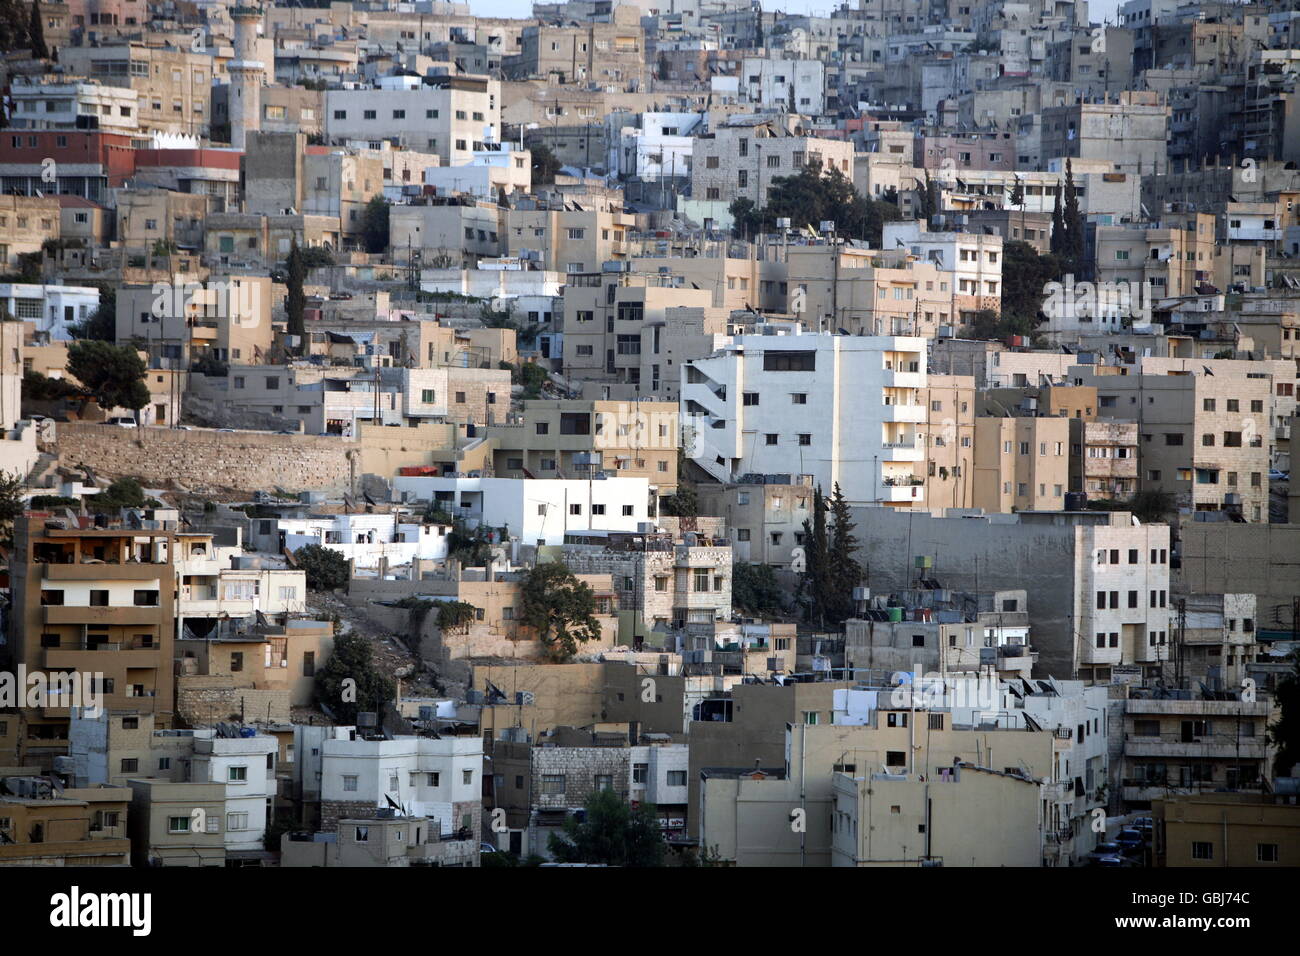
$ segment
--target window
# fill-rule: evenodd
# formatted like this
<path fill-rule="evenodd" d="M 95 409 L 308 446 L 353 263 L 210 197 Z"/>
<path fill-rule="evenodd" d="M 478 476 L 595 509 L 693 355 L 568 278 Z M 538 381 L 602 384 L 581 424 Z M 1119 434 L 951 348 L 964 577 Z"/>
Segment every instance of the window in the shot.
<path fill-rule="evenodd" d="M 565 793 L 565 775 L 561 774 L 554 775 L 543 775 L 541 779 L 541 790 L 542 794 L 561 795 Z"/>
<path fill-rule="evenodd" d="M 792 404 L 803 405 L 807 404 L 807 393 L 791 393 Z"/>
<path fill-rule="evenodd" d="M 170 816 L 168 819 L 168 832 L 173 834 L 190 832 L 190 818 L 187 816 Z"/>
<path fill-rule="evenodd" d="M 246 812 L 228 812 L 226 816 L 227 831 L 245 830 L 248 829 L 249 814 Z"/>
<path fill-rule="evenodd" d="M 1194 841 L 1192 844 L 1192 859 L 1197 860 L 1213 860 L 1213 844 L 1205 841 Z"/>
<path fill-rule="evenodd" d="M 760 403 L 760 397 L 758 392 L 744 392 L 742 402 L 743 406 L 758 406 Z"/>
<path fill-rule="evenodd" d="M 1264 863 L 1274 863 L 1279 862 L 1279 844 L 1275 843 L 1261 843 L 1257 845 L 1257 862 Z"/>
<path fill-rule="evenodd" d="M 800 433 L 798 437 L 798 444 L 801 446 L 810 446 L 812 437 L 810 433 Z"/>
<path fill-rule="evenodd" d="M 159 606 L 159 590 L 134 590 L 134 605 L 154 607 Z"/>
<path fill-rule="evenodd" d="M 232 766 L 228 768 L 228 782 L 234 782 L 238 783 L 247 781 L 247 766 Z"/>
<path fill-rule="evenodd" d="M 344 792 L 356 792 L 358 789 L 358 775 L 343 775 L 342 780 Z"/>
<path fill-rule="evenodd" d="M 138 772 L 138 759 L 134 758 L 123 758 L 120 763 L 120 772 L 125 773 L 134 773 Z"/>
<path fill-rule="evenodd" d="M 687 785 L 687 771 L 683 770 L 671 770 L 667 772 L 667 785 L 675 787 L 683 787 Z"/>
<path fill-rule="evenodd" d="M 635 763 L 633 766 L 633 783 L 638 783 L 643 784 L 647 782 L 648 776 L 648 764 L 644 763 Z"/>
<path fill-rule="evenodd" d="M 595 774 L 593 783 L 594 789 L 598 791 L 603 790 L 613 790 L 613 776 L 608 774 Z"/>

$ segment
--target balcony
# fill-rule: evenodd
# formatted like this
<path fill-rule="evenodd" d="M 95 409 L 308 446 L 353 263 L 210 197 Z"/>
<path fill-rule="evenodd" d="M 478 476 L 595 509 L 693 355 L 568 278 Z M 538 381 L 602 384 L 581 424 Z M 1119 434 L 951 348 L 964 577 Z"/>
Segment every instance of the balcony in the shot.
<path fill-rule="evenodd" d="M 78 645 L 44 649 L 43 666 L 52 669 L 69 669 L 90 674 L 110 667 L 115 671 L 128 668 L 155 669 L 161 664 L 161 652 L 160 648 L 124 648 L 119 644 L 109 644 L 91 645 Z"/>
<path fill-rule="evenodd" d="M 153 625 L 162 620 L 163 611 L 159 606 L 129 607 L 100 607 L 49 605 L 44 607 L 44 623 L 54 625 L 129 626 Z"/>
<path fill-rule="evenodd" d="M 144 563 L 50 563 L 41 565 L 43 580 L 50 582 L 120 581 L 124 580 L 147 581 L 158 582 L 161 575 L 172 576 L 170 566 L 164 563 L 150 564 Z"/>
<path fill-rule="evenodd" d="M 885 478 L 878 489 L 879 500 L 883 502 L 920 503 L 924 501 L 924 488 L 921 478 Z"/>
<path fill-rule="evenodd" d="M 922 460 L 924 456 L 924 449 L 914 440 L 903 440 L 894 442 L 885 441 L 881 443 L 882 453 L 882 460 L 901 462 L 917 462 Z"/>
<path fill-rule="evenodd" d="M 882 374 L 882 384 L 886 387 L 915 388 L 924 388 L 926 376 L 922 372 L 918 372 L 885 369 Z"/>
<path fill-rule="evenodd" d="M 882 407 L 881 420 L 888 422 L 923 423 L 926 419 L 927 410 L 924 405 L 917 404 L 887 404 Z"/>
<path fill-rule="evenodd" d="M 1267 746 L 1265 738 L 1261 735 L 1239 738 L 1231 734 L 1218 734 L 1196 737 L 1187 737 L 1179 733 L 1170 733 L 1157 735 L 1140 735 L 1129 733 L 1125 735 L 1124 753 L 1127 758 L 1187 758 L 1261 760 L 1265 758 Z"/>

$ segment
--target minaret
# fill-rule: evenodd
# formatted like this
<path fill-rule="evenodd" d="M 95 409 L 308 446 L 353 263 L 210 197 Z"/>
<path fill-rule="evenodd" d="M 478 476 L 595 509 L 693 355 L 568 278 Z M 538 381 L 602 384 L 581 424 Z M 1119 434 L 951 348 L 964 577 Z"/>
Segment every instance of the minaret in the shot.
<path fill-rule="evenodd" d="M 258 8 L 239 6 L 231 9 L 230 13 L 234 26 L 234 58 L 227 66 L 230 82 L 228 104 L 231 144 L 234 149 L 246 149 L 247 133 L 260 129 L 260 93 L 264 78 L 264 64 L 256 58 L 257 25 L 262 21 L 262 12 Z"/>

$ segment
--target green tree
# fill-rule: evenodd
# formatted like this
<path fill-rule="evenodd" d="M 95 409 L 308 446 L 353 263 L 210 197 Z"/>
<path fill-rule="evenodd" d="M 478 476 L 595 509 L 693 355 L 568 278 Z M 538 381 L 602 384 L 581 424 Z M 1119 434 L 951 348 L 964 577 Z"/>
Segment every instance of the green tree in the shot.
<path fill-rule="evenodd" d="M 381 712 L 385 704 L 393 700 L 395 688 L 393 681 L 381 673 L 374 664 L 372 645 L 364 636 L 355 633 L 336 636 L 332 655 L 317 672 L 315 687 L 317 700 L 327 705 L 341 724 L 354 724 L 359 711 Z"/>
<path fill-rule="evenodd" d="M 1268 742 L 1277 748 L 1273 769 L 1275 776 L 1293 776 L 1300 767 L 1300 652 L 1292 651 L 1293 665 L 1291 671 L 1278 682 L 1275 694 L 1275 702 L 1279 710 L 1278 720 L 1268 726 Z"/>
<path fill-rule="evenodd" d="M 383 253 L 389 248 L 390 224 L 390 205 L 382 195 L 376 195 L 369 200 L 363 212 L 362 234 L 366 252 L 373 254 Z"/>
<path fill-rule="evenodd" d="M 1059 180 L 1054 196 L 1051 232 L 1049 249 L 1051 254 L 1057 257 L 1064 269 L 1066 265 L 1066 251 L 1068 244 L 1062 203 L 1063 185 Z"/>
<path fill-rule="evenodd" d="M 50 52 L 44 37 L 44 28 L 43 17 L 41 13 L 39 0 L 33 0 L 29 21 L 28 34 L 31 53 L 34 59 L 43 60 L 50 58 Z"/>
<path fill-rule="evenodd" d="M 698 516 L 699 512 L 698 494 L 695 483 L 688 477 L 687 457 L 683 448 L 678 448 L 678 485 L 674 494 L 663 498 L 660 504 L 660 512 L 667 516 L 685 517 L 689 518 Z"/>
<path fill-rule="evenodd" d="M 69 326 L 69 334 L 76 339 L 91 339 L 109 342 L 115 341 L 116 331 L 116 285 L 102 284 L 98 287 L 100 292 L 99 303 L 95 311 L 85 319 Z"/>
<path fill-rule="evenodd" d="M 1019 209 L 1021 213 L 1021 236 L 1025 235 L 1025 220 L 1026 192 L 1023 182 L 1018 175 L 1014 177 L 1013 183 L 1008 193 L 1008 205 Z"/>
<path fill-rule="evenodd" d="M 825 624 L 830 588 L 830 570 L 828 566 L 827 505 L 819 485 L 814 492 L 812 517 L 803 522 L 804 548 L 804 567 L 802 571 L 798 599 L 804 610 L 805 621 Z"/>
<path fill-rule="evenodd" d="M 1129 511 L 1143 523 L 1158 523 L 1164 521 L 1166 517 L 1176 511 L 1176 503 L 1173 493 L 1157 489 L 1146 489 L 1136 493 L 1129 503 Z"/>
<path fill-rule="evenodd" d="M 884 223 L 902 218 L 898 207 L 889 203 L 866 198 L 856 192 L 850 180 L 836 167 L 825 169 L 816 161 L 806 164 L 797 174 L 785 177 L 775 177 L 770 184 L 767 206 L 757 210 L 734 201 L 731 208 L 734 221 L 740 212 L 743 232 L 752 225 L 752 232 L 759 229 L 774 230 L 777 218 L 789 218 L 793 227 L 811 226 L 815 229 L 825 220 L 835 221 L 838 237 L 861 239 L 874 247 L 879 248 Z"/>
<path fill-rule="evenodd" d="M 298 336 L 300 341 L 299 352 L 305 353 L 306 344 L 305 317 L 305 307 L 306 301 L 304 289 L 307 271 L 303 256 L 295 237 L 293 237 L 288 258 L 286 279 L 287 293 L 286 299 L 287 331 L 289 335 Z"/>
<path fill-rule="evenodd" d="M 732 571 L 732 605 L 738 609 L 756 615 L 772 615 L 783 612 L 785 604 L 783 592 L 776 578 L 774 569 L 771 565 L 734 561 Z"/>
<path fill-rule="evenodd" d="M 1084 265 L 1084 224 L 1072 171 L 1072 161 L 1067 157 L 1066 166 L 1066 175 L 1062 213 L 1064 232 L 1062 250 L 1060 254 L 1063 260 L 1062 267 L 1070 274 L 1081 276 Z"/>
<path fill-rule="evenodd" d="M 106 411 L 119 406 L 135 411 L 147 406 L 150 397 L 146 382 L 147 367 L 136 350 L 128 346 L 119 346 L 96 340 L 73 341 L 68 350 L 67 372 L 80 382 L 87 398 L 92 398 Z"/>
<path fill-rule="evenodd" d="M 864 572 L 857 559 L 858 539 L 853 535 L 856 525 L 852 520 L 848 503 L 837 481 L 834 486 L 828 507 L 830 522 L 827 552 L 827 570 L 829 579 L 827 619 L 839 626 L 854 614 L 853 589 L 859 586 Z"/>
<path fill-rule="evenodd" d="M 531 177 L 534 185 L 541 184 L 554 183 L 556 175 L 560 170 L 562 165 L 551 149 L 543 144 L 539 144 L 530 147 L 531 157 Z"/>
<path fill-rule="evenodd" d="M 145 508 L 153 501 L 145 495 L 144 488 L 138 480 L 132 477 L 123 477 L 112 482 L 108 488 L 88 498 L 86 508 L 92 512 L 108 514 L 113 514 L 123 508 Z"/>
<path fill-rule="evenodd" d="M 521 623 L 535 631 L 549 657 L 557 661 L 569 660 L 577 651 L 579 644 L 601 639 L 601 627 L 595 617 L 596 605 L 594 593 L 590 586 L 577 578 L 563 562 L 550 562 L 537 565 L 528 572 L 521 584 Z"/>
<path fill-rule="evenodd" d="M 305 572 L 307 587 L 315 591 L 335 590 L 348 586 L 350 578 L 349 565 L 347 560 L 340 552 L 315 544 L 302 546 L 293 553 L 296 565 Z"/>
<path fill-rule="evenodd" d="M 601 864 L 619 867 L 662 867 L 666 846 L 654 806 L 643 804 L 634 809 L 613 790 L 601 789 L 592 794 L 585 803 L 585 819 L 580 821 L 575 817 L 568 817 L 561 833 L 552 834 L 548 841 L 548 849 L 557 862 Z"/>
<path fill-rule="evenodd" d="M 918 202 L 916 216 L 919 221 L 928 223 L 937 212 L 937 184 L 931 179 L 928 169 L 923 169 L 923 178 L 917 191 L 917 198 Z"/>
<path fill-rule="evenodd" d="M 24 501 L 21 494 L 25 485 L 24 476 L 18 472 L 0 471 L 0 544 L 8 546 L 12 544 L 13 524 L 16 518 L 24 512 Z"/>
<path fill-rule="evenodd" d="M 1004 244 L 1003 263 L 1002 326 L 999 330 L 1003 336 L 1010 334 L 1029 335 L 1043 318 L 1042 309 L 1047 285 L 1055 280 L 1061 269 L 1059 261 L 1053 255 L 1041 255 L 1028 243 L 1018 240 L 1010 240 Z"/>

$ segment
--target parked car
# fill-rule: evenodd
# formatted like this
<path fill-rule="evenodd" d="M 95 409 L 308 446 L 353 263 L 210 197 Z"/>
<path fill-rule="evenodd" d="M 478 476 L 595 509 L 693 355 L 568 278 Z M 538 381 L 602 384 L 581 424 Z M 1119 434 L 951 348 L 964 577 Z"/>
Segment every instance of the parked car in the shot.
<path fill-rule="evenodd" d="M 134 419 L 126 417 L 115 417 L 107 420 L 104 424 L 118 427 L 129 428 L 134 428 L 138 427 L 137 423 Z"/>
<path fill-rule="evenodd" d="M 1121 852 L 1129 856 L 1140 855 L 1146 844 L 1146 835 L 1136 828 L 1126 828 L 1120 830 L 1114 842 L 1121 848 Z"/>
<path fill-rule="evenodd" d="M 503 852 L 499 848 L 488 842 L 480 842 L 480 854 L 499 853 Z"/>
<path fill-rule="evenodd" d="M 1274 469 L 1269 471 L 1269 481 L 1289 481 L 1290 476 L 1288 472 Z"/>
<path fill-rule="evenodd" d="M 1132 861 L 1121 856 L 1117 855 L 1108 855 L 1094 859 L 1090 865 L 1102 867 L 1115 867 L 1120 868 L 1133 866 Z"/>
<path fill-rule="evenodd" d="M 1149 839 L 1154 827 L 1154 822 L 1152 817 L 1146 816 L 1141 816 L 1134 819 L 1128 826 L 1141 832 Z"/>
<path fill-rule="evenodd" d="M 1103 842 L 1097 844 L 1094 848 L 1088 855 L 1087 859 L 1091 865 L 1104 858 L 1109 857 L 1122 856 L 1122 850 L 1118 843 L 1112 842 Z"/>

